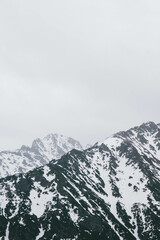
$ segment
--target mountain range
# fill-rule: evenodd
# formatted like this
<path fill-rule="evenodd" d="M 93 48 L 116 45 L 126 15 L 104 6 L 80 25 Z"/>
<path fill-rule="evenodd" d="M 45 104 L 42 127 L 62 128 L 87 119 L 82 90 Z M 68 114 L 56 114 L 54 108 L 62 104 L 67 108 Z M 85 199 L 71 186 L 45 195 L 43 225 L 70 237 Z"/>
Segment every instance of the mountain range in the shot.
<path fill-rule="evenodd" d="M 58 159 L 63 155 L 73 149 L 81 150 L 83 149 L 80 143 L 76 140 L 70 137 L 67 137 L 63 135 L 59 134 L 49 134 L 45 137 L 41 139 L 39 138 L 38 138 L 34 140 L 31 147 L 23 145 L 22 146 L 21 148 L 15 151 L 4 151 L 0 152 L 0 166 L 1 170 L 0 173 L 0 177 L 6 177 L 6 176 L 15 174 L 20 173 L 25 173 L 35 168 L 46 164 L 50 161 L 54 159 Z"/>
<path fill-rule="evenodd" d="M 55 159 L 44 165 L 27 172 L 5 177 L 0 179 L 0 240 L 7 240 L 77 240 L 160 240 L 160 124 L 156 124 L 152 122 L 148 122 L 132 128 L 127 131 L 121 131 L 85 150 L 78 150 L 74 149 L 65 154 L 59 159 Z M 43 164 L 48 153 L 43 156 L 41 152 Z"/>

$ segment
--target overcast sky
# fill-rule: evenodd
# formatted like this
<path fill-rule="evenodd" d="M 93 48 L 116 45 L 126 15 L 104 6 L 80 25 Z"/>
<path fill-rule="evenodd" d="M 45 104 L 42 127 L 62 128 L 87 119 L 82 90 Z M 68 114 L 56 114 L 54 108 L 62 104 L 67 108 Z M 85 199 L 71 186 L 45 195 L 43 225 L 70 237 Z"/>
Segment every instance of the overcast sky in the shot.
<path fill-rule="evenodd" d="M 5 0 L 0 2 L 0 150 L 17 148 L 24 144 L 31 145 L 32 140 L 37 137 L 43 137 L 49 133 L 60 133 L 77 139 L 83 144 L 96 142 L 103 139 L 119 130 L 124 130 L 147 121 L 160 122 L 160 4 L 160 0 L 136 0 L 132 1 L 124 0 L 51 0 L 44 1 L 40 0 Z"/>

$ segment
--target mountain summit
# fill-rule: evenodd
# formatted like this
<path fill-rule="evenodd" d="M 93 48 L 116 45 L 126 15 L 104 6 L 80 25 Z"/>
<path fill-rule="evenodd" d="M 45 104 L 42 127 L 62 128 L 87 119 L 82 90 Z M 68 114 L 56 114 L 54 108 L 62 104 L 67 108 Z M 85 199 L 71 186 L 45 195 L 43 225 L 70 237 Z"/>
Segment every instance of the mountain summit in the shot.
<path fill-rule="evenodd" d="M 47 161 L 49 161 L 53 159 L 58 159 L 66 153 L 72 150 L 73 149 L 81 150 L 83 149 L 80 143 L 76 140 L 70 137 L 67 137 L 63 135 L 57 134 L 51 134 L 53 133 L 49 134 L 45 137 L 42 139 L 38 138 L 32 142 L 31 151 L 39 154 Z"/>
<path fill-rule="evenodd" d="M 88 149 L 81 151 L 75 149 L 64 155 L 58 161 L 52 161 L 46 165 L 33 170 L 25 174 L 10 176 L 0 180 L 0 187 L 1 191 L 0 200 L 0 235 L 1 239 L 10 240 L 39 240 L 112 240 L 160 240 L 160 234 L 160 130 L 159 125 L 149 122 L 114 135 Z"/>
<path fill-rule="evenodd" d="M 0 152 L 0 167 L 1 165 L 0 177 L 4 177 L 10 175 L 12 175 L 18 173 L 24 173 L 35 168 L 46 164 L 53 159 L 58 159 L 63 155 L 73 149 L 82 150 L 82 147 L 80 143 L 76 140 L 70 137 L 67 137 L 63 135 L 57 134 L 48 134 L 47 136 L 41 139 L 39 138 L 33 141 L 32 146 L 30 147 L 24 145 L 19 149 L 13 152 L 9 151 L 4 151 Z"/>

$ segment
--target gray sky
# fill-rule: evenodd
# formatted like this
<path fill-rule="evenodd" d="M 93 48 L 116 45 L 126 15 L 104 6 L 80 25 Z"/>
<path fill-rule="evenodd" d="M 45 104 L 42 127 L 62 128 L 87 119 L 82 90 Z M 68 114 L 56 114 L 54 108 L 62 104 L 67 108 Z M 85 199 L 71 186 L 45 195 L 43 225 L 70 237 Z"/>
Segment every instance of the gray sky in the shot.
<path fill-rule="evenodd" d="M 123 130 L 150 120 L 160 122 L 159 100 L 160 82 L 160 0 L 136 0 L 132 1 L 124 0 L 51 0 L 44 1 L 40 0 L 14 1 L 6 0 L 0 2 L 0 150 L 17 148 L 24 144 L 30 145 L 33 139 L 37 137 L 42 137 L 51 132 L 55 132 L 76 138 L 83 144 L 102 140 L 116 131 Z"/>

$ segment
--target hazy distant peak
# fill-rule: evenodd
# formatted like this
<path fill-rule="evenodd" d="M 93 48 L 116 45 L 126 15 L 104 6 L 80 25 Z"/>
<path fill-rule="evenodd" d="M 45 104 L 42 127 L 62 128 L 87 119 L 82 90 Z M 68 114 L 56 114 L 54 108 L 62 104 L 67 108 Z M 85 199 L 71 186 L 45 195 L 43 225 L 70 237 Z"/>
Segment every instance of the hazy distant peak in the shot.
<path fill-rule="evenodd" d="M 30 149 L 30 147 L 25 145 L 22 145 L 20 149 L 20 150 L 25 151 L 29 151 Z"/>
<path fill-rule="evenodd" d="M 81 150 L 83 149 L 80 143 L 76 140 L 70 137 L 65 136 L 61 134 L 56 134 L 51 133 L 42 138 L 36 138 L 32 143 L 31 147 L 23 145 L 22 146 L 21 148 L 13 152 L 10 151 L 0 152 L 0 159 L 2 170 L 0 173 L 0 177 L 4 177 L 8 175 L 12 175 L 16 173 L 26 172 L 33 169 L 33 168 L 41 166 L 46 164 L 53 159 L 59 159 L 60 157 L 73 149 Z"/>

